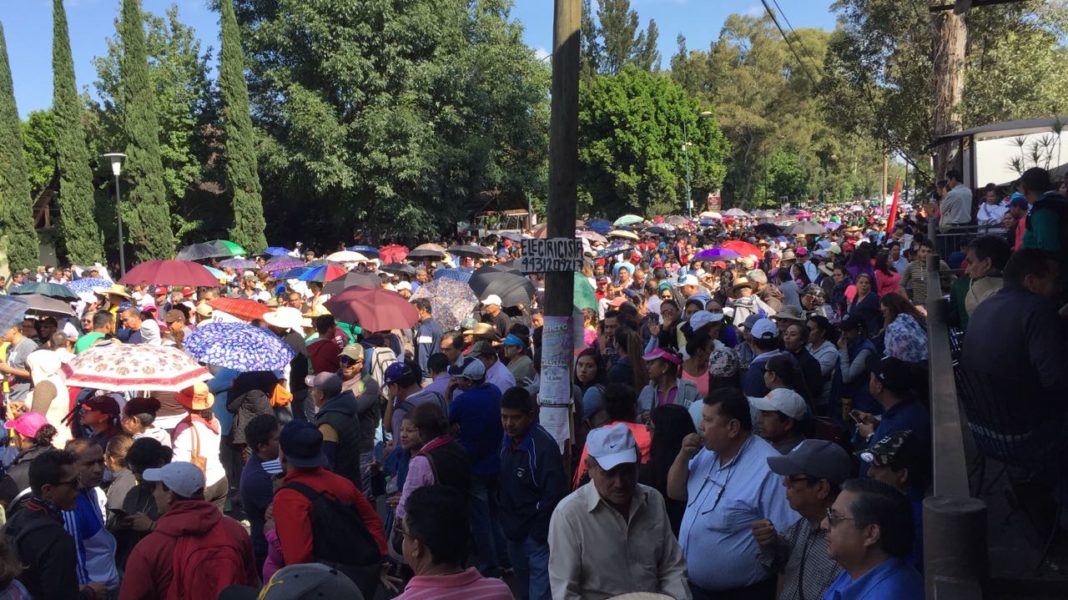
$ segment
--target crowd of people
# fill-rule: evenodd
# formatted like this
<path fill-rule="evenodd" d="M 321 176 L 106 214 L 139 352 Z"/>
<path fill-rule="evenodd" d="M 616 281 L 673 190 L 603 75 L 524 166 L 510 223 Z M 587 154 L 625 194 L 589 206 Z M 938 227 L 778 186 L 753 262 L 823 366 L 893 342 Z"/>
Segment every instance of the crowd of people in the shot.
<path fill-rule="evenodd" d="M 598 599 L 639 591 L 695 599 L 921 598 L 924 592 L 921 505 L 932 478 L 925 303 L 936 276 L 954 325 L 965 331 L 962 366 L 997 374 L 1038 394 L 1021 402 L 1035 429 L 1060 433 L 1048 420 L 1064 416 L 1049 400 L 1064 385 L 1063 258 L 1068 249 L 1068 203 L 1042 170 L 1031 170 L 1009 197 L 990 187 L 979 207 L 953 171 L 928 203 L 887 215 L 882 207 L 789 212 L 642 223 L 589 237 L 584 276 L 597 300 L 578 314 L 570 418 L 563 430 L 539 424 L 544 286 L 541 275 L 527 275 L 532 291 L 521 303 L 488 293 L 459 327 L 446 329 L 435 319 L 434 302 L 413 294 L 445 273 L 505 269 L 520 251 L 512 236 L 483 239 L 485 258 L 414 258 L 403 271 L 367 259 L 346 267 L 411 300 L 419 316 L 409 329 L 373 331 L 330 315 L 323 283 L 280 278 L 264 268 L 224 268 L 217 288 L 110 284 L 71 303 L 79 319 L 31 315 L 2 333 L 7 442 L 0 498 L 6 521 L 0 544 L 0 598 L 247 598 L 318 597 Z M 249 322 L 276 335 L 295 355 L 283 370 L 246 372 L 209 365 L 213 377 L 177 392 L 123 393 L 68 386 L 64 365 L 95 348 L 119 344 L 182 347 L 192 331 L 237 318 L 220 312 L 214 300 L 230 297 L 261 302 L 266 312 Z M 61 284 L 109 275 L 99 266 L 15 273 L 6 291 L 34 281 Z M 791 222 L 821 224 L 821 233 L 788 234 Z M 945 237 L 927 238 L 927 220 L 936 218 Z M 975 221 L 980 235 L 952 237 Z M 943 259 L 933 274 L 926 261 L 937 250 Z"/>

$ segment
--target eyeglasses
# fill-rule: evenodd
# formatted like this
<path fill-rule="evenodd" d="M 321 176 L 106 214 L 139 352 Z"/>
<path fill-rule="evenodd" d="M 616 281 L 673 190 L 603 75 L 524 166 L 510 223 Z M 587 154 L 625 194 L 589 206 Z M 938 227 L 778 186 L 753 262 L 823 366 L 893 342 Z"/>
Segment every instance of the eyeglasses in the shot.
<path fill-rule="evenodd" d="M 830 527 L 834 527 L 843 521 L 854 520 L 855 522 L 855 518 L 850 517 L 846 517 L 833 513 L 831 508 L 828 508 L 826 514 L 827 521 Z"/>
<path fill-rule="evenodd" d="M 346 366 L 350 366 L 356 364 L 360 364 L 365 361 L 362 359 L 354 359 L 347 357 L 340 357 L 339 360 L 340 364 Z"/>

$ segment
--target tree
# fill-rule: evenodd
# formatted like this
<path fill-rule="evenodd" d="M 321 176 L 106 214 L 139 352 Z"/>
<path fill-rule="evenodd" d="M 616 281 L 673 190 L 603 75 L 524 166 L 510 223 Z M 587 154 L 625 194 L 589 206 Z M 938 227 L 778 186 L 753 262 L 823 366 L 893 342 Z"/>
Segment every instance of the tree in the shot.
<path fill-rule="evenodd" d="M 700 118 L 701 109 L 698 101 L 667 77 L 653 74 L 628 66 L 616 76 L 599 76 L 581 85 L 579 122 L 580 198 L 585 212 L 595 215 L 607 216 L 633 212 L 651 214 L 679 213 L 685 205 L 685 178 L 688 158 L 693 193 L 698 196 L 719 188 L 726 173 L 725 162 L 730 149 L 714 118 Z M 688 151 L 684 154 L 683 145 L 688 143 Z"/>
<path fill-rule="evenodd" d="M 588 76 L 597 73 L 610 75 L 618 73 L 628 64 L 647 71 L 654 71 L 659 68 L 660 56 L 657 48 L 658 38 L 658 29 L 654 20 L 650 20 L 645 31 L 640 31 L 638 13 L 630 8 L 630 0 L 597 0 L 597 19 L 595 23 L 590 0 L 584 0 L 581 32 L 583 73 Z"/>
<path fill-rule="evenodd" d="M 57 135 L 53 110 L 37 110 L 29 113 L 21 128 L 25 161 L 27 166 L 31 198 L 37 198 L 43 193 L 48 193 L 56 188 L 57 150 Z"/>
<path fill-rule="evenodd" d="M 220 63 L 219 82 L 222 104 L 222 123 L 225 134 L 226 162 L 226 180 L 234 216 L 230 234 L 230 239 L 250 251 L 259 252 L 268 246 L 264 233 L 266 225 L 264 217 L 255 145 L 256 141 L 251 119 L 247 84 L 244 77 L 245 67 L 239 29 L 231 0 L 220 0 L 222 46 Z"/>
<path fill-rule="evenodd" d="M 60 232 L 59 240 L 67 260 L 76 264 L 90 264 L 104 259 L 102 240 L 93 217 L 94 205 L 93 177 L 82 124 L 82 106 L 76 90 L 75 77 L 65 10 L 62 0 L 53 0 L 54 31 L 53 36 L 53 65 L 54 87 L 53 106 L 59 176 Z"/>
<path fill-rule="evenodd" d="M 780 148 L 770 158 L 768 165 L 768 184 L 772 196 L 777 200 L 784 198 L 792 202 L 804 199 L 808 193 L 809 174 L 801 158 L 798 154 Z"/>
<path fill-rule="evenodd" d="M 159 142 L 159 126 L 155 109 L 155 94 L 150 77 L 143 20 L 139 0 L 123 0 L 120 35 L 123 45 L 121 79 L 124 96 L 123 116 L 127 158 L 124 167 L 128 189 L 128 202 L 124 203 L 124 218 L 128 224 L 138 261 L 173 257 L 174 252 L 174 238 L 172 233 Z"/>
<path fill-rule="evenodd" d="M 24 154 L 21 126 L 15 99 L 3 27 L 0 23 L 0 165 L 4 165 L 0 172 L 0 228 L 9 238 L 7 256 L 12 269 L 35 268 L 39 263 L 39 244 L 35 230 L 29 180 Z"/>

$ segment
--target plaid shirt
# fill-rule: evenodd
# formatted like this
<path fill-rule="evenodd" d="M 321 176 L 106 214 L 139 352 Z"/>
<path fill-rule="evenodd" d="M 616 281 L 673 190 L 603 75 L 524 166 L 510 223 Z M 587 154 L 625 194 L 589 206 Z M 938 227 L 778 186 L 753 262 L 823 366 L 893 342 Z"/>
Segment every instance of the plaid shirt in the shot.
<path fill-rule="evenodd" d="M 826 531 L 821 528 L 818 523 L 814 526 L 808 519 L 802 518 L 780 534 L 774 547 L 765 548 L 761 547 L 759 556 L 762 564 L 771 571 L 783 574 L 783 588 L 777 600 L 820 600 L 825 592 L 842 571 L 838 564 L 828 557 Z"/>

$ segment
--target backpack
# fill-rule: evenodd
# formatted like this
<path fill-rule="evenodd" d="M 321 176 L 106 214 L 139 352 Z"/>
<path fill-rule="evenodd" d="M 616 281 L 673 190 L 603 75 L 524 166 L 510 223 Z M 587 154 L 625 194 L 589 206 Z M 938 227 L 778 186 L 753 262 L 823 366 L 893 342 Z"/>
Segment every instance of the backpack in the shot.
<path fill-rule="evenodd" d="M 210 528 L 203 537 L 182 536 L 177 540 L 173 554 L 173 573 L 167 598 L 188 599 L 215 598 L 226 588 L 232 585 L 248 585 L 253 583 L 248 578 L 244 554 L 238 542 L 232 538 L 222 525 Z"/>
<path fill-rule="evenodd" d="M 283 488 L 291 489 L 305 496 L 311 504 L 312 549 L 316 562 L 327 565 L 348 576 L 357 586 L 366 598 L 373 598 L 377 587 L 382 560 L 378 545 L 353 505 L 341 502 L 329 493 L 316 491 L 307 485 L 297 482 L 289 482 Z"/>

